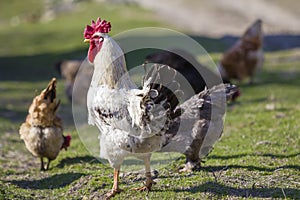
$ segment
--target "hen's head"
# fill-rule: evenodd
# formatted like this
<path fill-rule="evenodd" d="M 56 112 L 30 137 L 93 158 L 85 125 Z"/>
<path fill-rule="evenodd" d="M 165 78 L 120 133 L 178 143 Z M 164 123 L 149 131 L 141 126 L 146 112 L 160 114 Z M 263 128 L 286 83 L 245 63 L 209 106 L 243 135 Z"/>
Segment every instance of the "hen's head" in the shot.
<path fill-rule="evenodd" d="M 96 56 L 99 51 L 100 51 L 105 37 L 107 37 L 107 33 L 111 30 L 111 24 L 105 20 L 101 20 L 99 17 L 96 22 L 93 20 L 92 19 L 91 25 L 87 25 L 84 31 L 84 38 L 85 38 L 84 42 L 89 43 L 90 43 L 90 46 L 88 52 L 88 59 L 90 63 L 93 63 Z"/>
<path fill-rule="evenodd" d="M 64 138 L 64 142 L 61 148 L 62 149 L 68 150 L 67 149 L 70 145 L 71 140 L 71 136 L 69 135 L 65 136 L 63 136 Z"/>

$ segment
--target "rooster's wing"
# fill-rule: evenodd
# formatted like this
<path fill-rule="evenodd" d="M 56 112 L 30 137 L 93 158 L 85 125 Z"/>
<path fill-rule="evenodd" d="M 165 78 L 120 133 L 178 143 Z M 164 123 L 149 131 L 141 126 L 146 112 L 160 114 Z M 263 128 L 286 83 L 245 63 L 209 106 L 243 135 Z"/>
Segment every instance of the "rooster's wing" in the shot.
<path fill-rule="evenodd" d="M 182 92 L 178 89 L 179 85 L 174 79 L 177 73 L 171 68 L 165 65 L 154 64 L 144 78 L 142 85 L 142 89 L 112 89 L 106 86 L 102 85 L 95 88 L 89 88 L 94 92 L 89 92 L 93 98 L 91 106 L 89 106 L 89 123 L 94 125 L 95 123 L 102 133 L 114 134 L 112 130 L 121 130 L 126 134 L 137 138 L 148 138 L 157 135 L 163 134 L 168 127 L 170 122 L 179 112 L 176 108 L 179 102 L 177 96 Z"/>

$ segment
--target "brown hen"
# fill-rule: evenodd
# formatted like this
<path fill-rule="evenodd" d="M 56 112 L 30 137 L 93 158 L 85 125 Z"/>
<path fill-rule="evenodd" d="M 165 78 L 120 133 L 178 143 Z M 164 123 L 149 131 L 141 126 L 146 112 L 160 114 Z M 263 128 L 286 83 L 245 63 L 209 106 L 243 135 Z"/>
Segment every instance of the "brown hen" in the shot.
<path fill-rule="evenodd" d="M 253 83 L 254 79 L 255 72 L 262 66 L 264 58 L 262 48 L 263 43 L 262 20 L 256 20 L 245 32 L 241 38 L 227 51 L 224 53 L 219 65 L 219 70 L 223 79 L 223 80 L 227 80 L 236 79 L 240 81 L 244 80 L 245 78 L 250 77 L 250 83 Z"/>
<path fill-rule="evenodd" d="M 63 128 L 61 119 L 55 114 L 60 103 L 60 101 L 56 99 L 56 78 L 53 78 L 48 85 L 47 88 L 42 91 L 40 95 L 36 96 L 33 101 L 29 108 L 29 113 L 26 118 L 26 120 L 21 126 L 19 131 L 20 137 L 25 143 L 27 149 L 36 157 L 40 157 L 41 161 L 41 171 L 48 170 L 50 162 L 56 158 L 60 150 L 64 148 L 66 150 L 70 144 L 71 136 L 63 136 Z M 45 167 L 43 157 L 45 157 L 49 160 Z"/>

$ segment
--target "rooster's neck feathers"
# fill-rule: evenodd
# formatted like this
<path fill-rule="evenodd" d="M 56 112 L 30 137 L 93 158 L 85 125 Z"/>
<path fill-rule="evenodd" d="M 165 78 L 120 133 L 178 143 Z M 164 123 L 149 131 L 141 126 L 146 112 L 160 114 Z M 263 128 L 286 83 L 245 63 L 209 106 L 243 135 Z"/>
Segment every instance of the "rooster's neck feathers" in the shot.
<path fill-rule="evenodd" d="M 130 88 L 135 87 L 128 75 L 126 68 L 126 64 L 123 51 L 120 47 L 112 38 L 105 34 L 103 44 L 101 49 L 98 53 L 95 58 L 94 65 L 94 72 L 91 84 L 91 86 L 96 87 L 100 85 L 105 85 L 111 88 Z"/>

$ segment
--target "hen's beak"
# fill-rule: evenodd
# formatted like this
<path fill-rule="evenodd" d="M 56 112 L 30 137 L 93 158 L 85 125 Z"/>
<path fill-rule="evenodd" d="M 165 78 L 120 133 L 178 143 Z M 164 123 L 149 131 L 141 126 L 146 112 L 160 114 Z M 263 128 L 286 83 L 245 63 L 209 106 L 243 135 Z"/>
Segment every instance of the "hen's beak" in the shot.
<path fill-rule="evenodd" d="M 84 39 L 84 43 L 89 43 L 90 41 L 90 39 Z"/>

